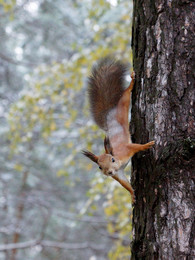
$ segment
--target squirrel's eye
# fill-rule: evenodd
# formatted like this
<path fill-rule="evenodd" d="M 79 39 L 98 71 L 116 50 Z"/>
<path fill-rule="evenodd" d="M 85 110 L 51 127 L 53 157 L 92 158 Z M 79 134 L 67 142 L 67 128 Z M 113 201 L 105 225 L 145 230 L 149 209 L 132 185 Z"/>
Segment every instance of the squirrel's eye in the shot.
<path fill-rule="evenodd" d="M 102 170 L 102 167 L 100 166 L 99 165 L 99 169 Z"/>
<path fill-rule="evenodd" d="M 115 160 L 116 159 L 112 158 L 112 162 L 115 162 Z"/>

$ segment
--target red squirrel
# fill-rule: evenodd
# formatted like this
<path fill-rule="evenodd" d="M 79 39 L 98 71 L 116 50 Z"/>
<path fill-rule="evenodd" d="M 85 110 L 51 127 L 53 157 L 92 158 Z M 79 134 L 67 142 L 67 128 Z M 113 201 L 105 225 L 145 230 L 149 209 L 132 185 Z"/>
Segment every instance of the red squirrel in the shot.
<path fill-rule="evenodd" d="M 98 126 L 106 132 L 106 136 L 104 142 L 105 153 L 98 156 L 86 150 L 83 150 L 83 154 L 98 165 L 103 174 L 111 177 L 120 183 L 123 187 L 129 191 L 132 197 L 132 202 L 136 201 L 135 200 L 134 192 L 132 187 L 125 175 L 123 171 L 132 156 L 136 153 L 150 148 L 154 145 L 154 141 L 144 144 L 138 144 L 132 143 L 129 130 L 129 111 L 131 91 L 132 91 L 135 80 L 135 73 L 131 72 L 131 82 L 128 88 L 125 89 L 124 85 L 125 77 L 128 71 L 128 66 L 121 62 L 107 57 L 98 61 L 96 65 L 92 69 L 91 75 L 88 79 L 88 92 L 91 112 L 94 120 Z"/>

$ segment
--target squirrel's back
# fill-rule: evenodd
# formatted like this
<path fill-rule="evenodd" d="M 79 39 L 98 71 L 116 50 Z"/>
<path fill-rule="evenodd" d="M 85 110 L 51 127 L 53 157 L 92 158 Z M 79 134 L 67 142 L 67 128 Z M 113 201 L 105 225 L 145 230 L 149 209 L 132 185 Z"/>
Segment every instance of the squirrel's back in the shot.
<path fill-rule="evenodd" d="M 108 57 L 100 60 L 97 63 L 92 69 L 92 73 L 88 80 L 88 89 L 90 105 L 91 112 L 94 119 L 97 125 L 102 129 L 107 130 L 106 116 L 111 109 L 117 106 L 119 100 L 125 88 L 124 86 L 125 78 L 129 69 L 129 66 L 119 61 L 115 61 L 114 59 Z"/>

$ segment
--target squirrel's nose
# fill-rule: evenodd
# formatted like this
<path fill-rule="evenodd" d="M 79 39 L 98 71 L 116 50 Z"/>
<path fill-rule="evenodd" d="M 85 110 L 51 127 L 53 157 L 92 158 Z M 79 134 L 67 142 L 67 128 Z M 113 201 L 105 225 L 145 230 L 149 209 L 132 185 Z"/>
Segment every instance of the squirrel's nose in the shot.
<path fill-rule="evenodd" d="M 112 171 L 109 171 L 108 174 L 111 175 L 112 175 Z"/>

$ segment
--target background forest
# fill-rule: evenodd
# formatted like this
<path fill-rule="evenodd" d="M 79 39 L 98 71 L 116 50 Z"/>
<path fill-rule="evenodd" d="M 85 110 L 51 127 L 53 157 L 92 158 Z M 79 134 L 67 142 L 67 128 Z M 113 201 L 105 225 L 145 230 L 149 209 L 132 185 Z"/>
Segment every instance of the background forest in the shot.
<path fill-rule="evenodd" d="M 125 61 L 131 61 L 131 30 L 132 2 L 128 0 L 65 0 L 16 0 L 4 1 L 0 0 L 0 7 L 0 148 L 0 260 L 43 260 L 47 259 L 64 260 L 78 260 L 129 259 L 130 254 L 131 226 L 131 210 L 130 197 L 127 191 L 110 179 L 103 177 L 96 167 L 81 155 L 81 150 L 84 148 L 101 153 L 103 132 L 95 126 L 90 116 L 86 90 L 86 79 L 92 65 L 96 60 L 109 54 Z M 17 242 L 17 246 L 9 245 Z"/>

